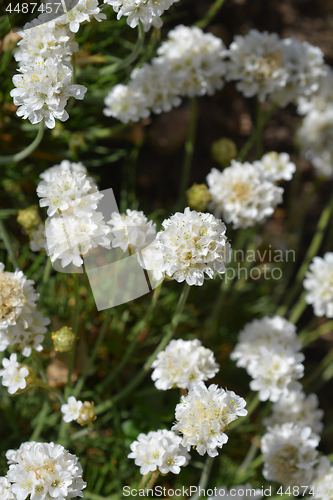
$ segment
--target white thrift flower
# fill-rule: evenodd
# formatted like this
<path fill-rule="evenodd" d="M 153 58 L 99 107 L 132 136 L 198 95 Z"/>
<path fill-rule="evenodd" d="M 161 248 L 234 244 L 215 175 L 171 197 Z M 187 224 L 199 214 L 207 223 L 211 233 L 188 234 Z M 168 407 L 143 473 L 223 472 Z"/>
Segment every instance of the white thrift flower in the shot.
<path fill-rule="evenodd" d="M 110 232 L 110 228 L 104 222 L 102 213 L 96 212 L 90 217 L 83 217 L 79 218 L 75 216 L 55 217 L 51 218 L 46 227 L 47 250 L 52 262 L 56 261 L 57 259 L 61 260 L 62 268 L 72 263 L 79 268 L 83 263 L 82 257 L 89 253 L 90 249 L 95 248 L 99 245 L 105 248 L 110 248 L 110 239 L 108 236 Z"/>
<path fill-rule="evenodd" d="M 179 474 L 181 466 L 187 466 L 190 456 L 182 445 L 182 438 L 176 435 L 173 431 L 165 430 L 159 430 L 155 432 L 152 431 L 147 434 L 140 433 L 138 437 L 130 446 L 131 452 L 127 457 L 135 459 L 135 464 L 140 467 L 140 474 L 145 475 L 158 469 L 163 475 L 171 472 L 175 474 Z"/>
<path fill-rule="evenodd" d="M 139 90 L 133 90 L 133 86 L 120 84 L 116 84 L 106 97 L 104 101 L 106 107 L 102 112 L 107 116 L 111 116 L 126 124 L 131 121 L 136 122 L 145 117 L 148 117 L 150 113 L 142 106 L 144 99 Z"/>
<path fill-rule="evenodd" d="M 168 37 L 167 41 L 163 42 L 157 52 L 162 65 L 167 64 L 171 75 L 173 72 L 178 81 L 179 91 L 179 95 L 189 97 L 206 95 L 204 94 L 213 95 L 217 89 L 221 90 L 224 85 L 223 78 L 226 72 L 226 66 L 223 60 L 225 53 L 225 47 L 221 39 L 210 33 L 204 33 L 199 27 L 190 27 L 179 25 L 168 33 Z"/>
<path fill-rule="evenodd" d="M 273 183 L 263 177 L 259 169 L 247 162 L 243 164 L 232 159 L 230 167 L 225 168 L 222 172 L 214 168 L 210 172 L 207 177 L 207 181 L 212 200 L 210 207 L 213 209 L 216 216 L 222 215 L 223 219 L 228 223 L 233 223 L 233 228 L 245 228 L 253 226 L 257 222 L 263 223 L 267 218 L 273 214 L 275 208 L 282 200 L 283 188 L 275 186 Z"/>
<path fill-rule="evenodd" d="M 0 370 L 0 375 L 2 378 L 2 385 L 8 388 L 8 393 L 13 394 L 20 390 L 25 389 L 27 385 L 27 378 L 29 375 L 29 371 L 27 367 L 21 365 L 17 361 L 17 355 L 12 353 L 9 359 L 3 357 L 2 364 L 4 368 Z"/>
<path fill-rule="evenodd" d="M 45 119 L 45 123 L 48 128 L 54 128 L 56 118 L 62 121 L 66 121 L 69 117 L 65 109 L 68 100 L 71 96 L 82 100 L 87 89 L 84 86 L 71 84 L 72 78 L 72 69 L 57 60 L 50 57 L 45 60 L 42 57 L 38 56 L 19 68 L 20 74 L 13 76 L 13 82 L 16 88 L 9 93 L 13 98 L 14 104 L 18 106 L 17 115 L 29 120 L 33 125 Z"/>
<path fill-rule="evenodd" d="M 292 423 L 286 423 L 280 426 L 277 425 L 268 429 L 268 432 L 261 438 L 261 450 L 264 456 L 263 476 L 268 480 L 277 482 L 286 487 L 301 486 L 310 486 L 315 476 L 315 471 L 314 467 L 318 461 L 318 452 L 316 449 L 319 443 L 319 437 L 312 433 L 311 427 L 301 427 Z"/>
<path fill-rule="evenodd" d="M 36 57 L 40 56 L 45 60 L 50 57 L 63 63 L 66 62 L 69 66 L 72 53 L 78 51 L 78 44 L 75 42 L 74 37 L 68 27 L 62 26 L 54 26 L 53 23 L 47 23 L 40 24 L 39 19 L 35 19 L 30 23 L 25 23 L 23 30 L 17 33 L 23 38 L 18 43 L 19 50 L 14 55 L 16 61 L 24 64 L 31 61 Z"/>
<path fill-rule="evenodd" d="M 155 240 L 156 232 L 156 224 L 151 221 L 149 221 L 142 211 L 126 209 L 126 214 L 120 214 L 114 211 L 111 215 L 111 219 L 107 222 L 111 227 L 111 232 L 114 237 L 112 243 L 112 247 L 115 248 L 119 247 L 124 252 L 129 250 L 131 254 L 136 253 L 148 246 Z"/>
<path fill-rule="evenodd" d="M 157 389 L 166 390 L 175 387 L 186 389 L 190 388 L 197 383 L 214 377 L 219 370 L 219 366 L 215 360 L 214 353 L 209 349 L 203 347 L 201 341 L 197 339 L 190 341 L 179 339 L 170 342 L 164 351 L 160 352 L 151 366 L 154 370 L 151 377 L 154 382 Z"/>
<path fill-rule="evenodd" d="M 175 413 L 176 423 L 171 429 L 183 434 L 182 444 L 189 450 L 193 446 L 201 456 L 206 452 L 209 456 L 213 457 L 218 455 L 217 448 L 221 448 L 228 441 L 228 437 L 224 432 L 230 423 L 239 417 L 247 415 L 247 410 L 244 409 L 246 402 L 244 399 L 238 396 L 232 391 L 221 389 L 216 385 L 212 384 L 207 388 L 203 382 L 200 382 L 192 388 L 186 396 L 182 396 L 181 401 L 176 407 Z"/>
<path fill-rule="evenodd" d="M 67 401 L 67 404 L 63 404 L 61 407 L 61 411 L 63 414 L 63 420 L 66 422 L 70 422 L 79 418 L 80 414 L 80 410 L 82 406 L 82 401 L 76 400 L 75 396 L 70 396 Z"/>
<path fill-rule="evenodd" d="M 33 500 L 51 499 L 62 500 L 70 498 L 83 497 L 82 489 L 86 488 L 86 484 L 82 479 L 82 468 L 78 461 L 76 456 L 71 454 L 60 445 L 52 443 L 40 443 L 31 441 L 22 444 L 18 450 L 8 450 L 6 456 L 9 464 L 9 470 L 7 474 L 7 478 L 12 484 L 12 490 L 18 500 L 25 500 L 28 496 Z"/>
<path fill-rule="evenodd" d="M 327 457 L 321 457 L 317 468 L 315 480 L 311 486 L 313 489 L 313 498 L 320 500 L 332 500 L 333 494 L 333 467 Z"/>
<path fill-rule="evenodd" d="M 296 165 L 290 161 L 290 156 L 286 153 L 281 153 L 271 152 L 266 154 L 262 157 L 260 161 L 254 161 L 253 164 L 254 167 L 258 168 L 261 173 L 263 178 L 269 181 L 273 182 L 283 180 L 290 181 L 292 178 L 296 170 Z"/>
<path fill-rule="evenodd" d="M 131 28 L 135 28 L 139 23 L 140 20 L 146 32 L 152 26 L 159 28 L 163 25 L 162 19 L 160 17 L 164 12 L 169 9 L 172 4 L 179 0 L 162 0 L 158 3 L 151 0 L 104 0 L 104 3 L 111 5 L 116 13 L 118 21 L 123 16 L 127 16 L 127 23 Z"/>
<path fill-rule="evenodd" d="M 318 409 L 318 397 L 314 394 L 309 394 L 307 397 L 303 391 L 291 391 L 289 394 L 281 396 L 277 402 L 273 404 L 271 408 L 272 412 L 271 416 L 263 420 L 263 424 L 266 426 L 272 426 L 276 424 L 281 425 L 287 422 L 292 422 L 302 427 L 309 426 L 315 433 L 319 433 L 322 431 L 323 427 L 322 419 L 325 411 Z"/>
<path fill-rule="evenodd" d="M 81 162 L 75 163 L 71 162 L 68 160 L 63 160 L 59 165 L 55 165 L 47 169 L 42 173 L 38 176 L 47 183 L 51 181 L 51 176 L 56 173 L 59 174 L 87 174 L 87 170 L 85 166 Z M 94 180 L 90 177 L 87 178 L 90 183 L 95 185 Z"/>
<path fill-rule="evenodd" d="M 0 477 L 0 496 L 1 500 L 16 500 L 11 490 L 11 484 L 6 477 Z"/>
<path fill-rule="evenodd" d="M 258 96 L 259 102 L 264 102 L 269 95 L 285 87 L 288 79 L 288 72 L 283 63 L 284 53 L 285 48 L 277 34 L 265 32 L 261 33 L 256 30 L 252 30 L 245 36 L 236 35 L 234 40 L 229 47 L 228 55 L 229 59 L 226 76 L 227 80 L 238 80 L 236 87 L 246 97 Z"/>
<path fill-rule="evenodd" d="M 259 320 L 255 320 L 245 325 L 238 338 L 238 344 L 230 355 L 231 359 L 236 360 L 239 367 L 244 367 L 253 379 L 250 384 L 251 389 L 259 392 L 259 399 L 263 401 L 270 400 L 275 402 L 283 395 L 287 395 L 290 390 L 300 390 L 300 384 L 295 381 L 303 376 L 304 368 L 302 364 L 305 356 L 300 352 L 302 345 L 297 341 L 296 330 L 294 325 L 283 318 L 276 316 L 272 318 L 266 317 Z"/>
<path fill-rule="evenodd" d="M 34 230 L 29 232 L 29 238 L 30 240 L 29 245 L 31 250 L 35 252 L 37 252 L 41 250 L 45 250 L 47 242 L 46 243 L 45 230 L 45 225 L 46 224 L 42 223 Z"/>
<path fill-rule="evenodd" d="M 13 274 L 12 272 L 4 271 L 5 267 L 3 263 L 0 263 L 0 332 L 7 329 L 8 327 L 16 324 L 20 318 L 26 326 L 31 323 L 32 320 L 31 315 L 36 306 L 36 302 L 39 297 L 39 295 L 35 293 L 33 286 L 35 281 L 31 280 L 27 280 L 22 271 L 16 270 Z"/>
<path fill-rule="evenodd" d="M 213 496 L 208 497 L 208 500 L 219 500 L 220 498 L 224 498 L 232 500 L 232 499 L 237 500 L 241 500 L 245 497 L 246 498 L 250 497 L 254 500 L 259 500 L 263 496 L 261 488 L 256 489 L 252 488 L 251 484 L 248 483 L 244 485 L 239 485 L 234 487 L 229 490 L 224 486 L 217 488 L 217 494 Z"/>
<path fill-rule="evenodd" d="M 151 272 L 154 280 L 159 281 L 163 279 L 165 275 L 164 270 L 164 259 L 162 250 L 158 247 L 158 242 L 155 240 L 154 242 L 142 250 L 138 255 L 138 260 L 141 266 L 145 269 Z"/>
<path fill-rule="evenodd" d="M 323 258 L 317 256 L 313 258 L 313 260 L 309 267 L 309 271 L 306 273 L 306 277 L 303 283 L 304 288 L 309 292 L 305 297 L 306 302 L 313 305 L 315 315 L 320 317 L 325 316 L 329 318 L 333 318 L 333 252 L 326 252 Z"/>
<path fill-rule="evenodd" d="M 106 18 L 105 14 L 101 12 L 98 4 L 98 0 L 68 0 L 66 3 L 67 10 L 60 16 L 48 23 L 52 26 L 66 26 L 72 33 L 77 33 L 80 27 L 80 24 L 86 21 L 90 22 L 93 16 L 99 22 Z M 48 20 L 48 14 L 40 14 L 39 19 L 44 22 Z"/>
<path fill-rule="evenodd" d="M 217 219 L 211 214 L 192 211 L 187 207 L 183 213 L 177 213 L 168 219 L 164 220 L 163 225 L 164 230 L 159 232 L 157 236 L 158 245 L 162 251 L 164 260 L 164 266 L 163 271 L 169 276 L 180 282 L 186 281 L 189 285 L 203 285 L 204 279 L 204 273 L 213 279 L 215 271 L 220 274 L 225 273 L 225 263 L 229 263 L 231 250 L 225 234 L 226 229 L 224 224 L 221 220 Z"/>

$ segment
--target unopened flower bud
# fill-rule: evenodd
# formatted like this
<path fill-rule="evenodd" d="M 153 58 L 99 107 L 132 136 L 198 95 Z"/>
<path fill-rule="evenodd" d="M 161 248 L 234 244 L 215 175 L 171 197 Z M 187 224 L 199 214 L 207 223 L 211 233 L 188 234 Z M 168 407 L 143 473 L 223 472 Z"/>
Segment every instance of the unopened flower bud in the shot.
<path fill-rule="evenodd" d="M 207 206 L 211 199 L 211 196 L 208 190 L 208 187 L 204 184 L 200 184 L 194 183 L 186 192 L 187 199 L 188 205 L 190 208 L 199 212 L 203 212 L 206 210 Z"/>
<path fill-rule="evenodd" d="M 65 326 L 59 330 L 57 331 L 52 333 L 52 340 L 54 345 L 54 349 L 59 352 L 70 352 L 72 348 L 75 341 L 75 335 L 72 330 L 72 329 Z"/>
<path fill-rule="evenodd" d="M 17 218 L 17 222 L 28 232 L 38 227 L 42 221 L 38 213 L 38 208 L 35 204 L 23 210 L 19 210 L 19 214 Z"/>
<path fill-rule="evenodd" d="M 224 137 L 212 143 L 211 150 L 211 155 L 213 160 L 221 165 L 225 167 L 229 166 L 232 159 L 236 158 L 237 154 L 237 148 L 234 142 L 230 139 Z"/>
<path fill-rule="evenodd" d="M 95 402 L 92 402 L 84 401 L 80 409 L 79 416 L 76 421 L 82 426 L 89 425 L 87 426 L 92 426 L 92 422 L 97 418 L 95 414 L 94 403 Z"/>

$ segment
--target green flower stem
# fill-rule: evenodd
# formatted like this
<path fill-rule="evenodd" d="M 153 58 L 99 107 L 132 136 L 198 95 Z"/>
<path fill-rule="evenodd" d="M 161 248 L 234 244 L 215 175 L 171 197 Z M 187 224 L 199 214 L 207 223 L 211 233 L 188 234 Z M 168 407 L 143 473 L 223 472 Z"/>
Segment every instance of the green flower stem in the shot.
<path fill-rule="evenodd" d="M 327 322 L 322 325 L 318 326 L 315 330 L 302 332 L 298 335 L 298 339 L 302 344 L 305 347 L 319 338 L 333 331 L 333 320 Z"/>
<path fill-rule="evenodd" d="M 216 0 L 211 6 L 207 12 L 204 18 L 196 23 L 194 25 L 202 29 L 205 29 L 216 15 L 225 2 L 225 0 Z"/>
<path fill-rule="evenodd" d="M 251 416 L 251 415 L 259 405 L 260 403 L 259 397 L 258 393 L 255 393 L 248 406 L 247 409 L 248 412 L 246 416 L 242 417 L 240 417 L 236 420 L 230 423 L 229 428 L 231 430 L 233 430 L 240 425 Z"/>
<path fill-rule="evenodd" d="M 3 222 L 1 218 L 0 220 L 0 236 L 3 241 L 14 269 L 19 269 L 19 267 L 15 254 L 15 252 L 12 246 L 10 239 Z"/>
<path fill-rule="evenodd" d="M 256 435 L 252 440 L 251 444 L 247 453 L 243 461 L 239 467 L 237 471 L 237 475 L 239 476 L 241 475 L 247 470 L 251 463 L 253 463 L 255 456 L 259 448 L 260 444 L 260 435 Z"/>
<path fill-rule="evenodd" d="M 325 232 L 331 216 L 333 208 L 333 194 L 321 215 L 317 226 L 317 230 L 313 238 L 299 270 L 294 281 L 294 285 L 287 296 L 285 303 L 278 309 L 277 314 L 281 316 L 284 316 L 293 302 L 297 296 L 299 292 L 301 286 L 306 273 L 313 258 L 317 253 L 320 247 L 324 237 Z"/>
<path fill-rule="evenodd" d="M 185 145 L 185 151 L 182 169 L 178 199 L 177 203 L 177 207 L 181 210 L 185 197 L 185 192 L 188 185 L 192 163 L 194 153 L 196 133 L 197 133 L 198 115 L 198 103 L 196 97 L 192 97 L 190 100 L 190 119 L 188 135 Z"/>
<path fill-rule="evenodd" d="M 168 331 L 152 354 L 136 377 L 131 380 L 128 385 L 111 399 L 104 402 L 96 406 L 95 413 L 97 415 L 112 407 L 117 402 L 132 392 L 141 382 L 147 374 L 153 362 L 160 351 L 164 349 L 175 333 L 177 328 L 185 305 L 187 300 L 190 289 L 189 285 L 185 283 L 183 290 L 178 302 L 176 310 L 169 327 Z"/>
<path fill-rule="evenodd" d="M 199 500 L 200 498 L 200 488 L 205 489 L 208 483 L 214 459 L 214 457 L 213 457 L 208 456 L 206 460 L 199 482 L 197 490 L 195 494 L 190 497 L 190 500 Z"/>
<path fill-rule="evenodd" d="M 332 453 L 328 455 L 327 458 L 330 462 L 333 462 L 333 453 Z"/>
<path fill-rule="evenodd" d="M 35 385 L 42 388 L 54 393 L 58 398 L 61 404 L 65 403 L 62 395 L 59 390 L 53 387 L 52 387 L 46 382 L 40 379 L 36 379 L 35 381 Z"/>
<path fill-rule="evenodd" d="M 304 381 L 303 385 L 306 386 L 310 384 L 317 379 L 320 379 L 325 381 L 323 382 L 327 382 L 333 375 L 331 368 L 332 368 L 333 358 L 333 347 L 328 353 L 321 361 L 319 364 L 313 371 Z M 328 367 L 330 369 L 329 374 L 329 376 L 325 376 L 325 371 Z"/>
<path fill-rule="evenodd" d="M 110 307 L 107 312 L 100 331 L 98 337 L 97 341 L 95 342 L 94 347 L 88 362 L 85 367 L 83 373 L 77 382 L 75 387 L 73 391 L 73 395 L 78 398 L 83 387 L 90 370 L 94 363 L 98 353 L 99 348 L 103 342 L 105 335 L 107 331 L 112 310 Z"/>
<path fill-rule="evenodd" d="M 49 257 L 47 257 L 45 264 L 42 281 L 42 285 L 40 295 L 39 301 L 39 305 L 41 308 L 44 300 L 45 290 L 47 286 L 51 272 L 52 268 L 52 263 Z"/>
<path fill-rule="evenodd" d="M 130 65 L 136 60 L 140 53 L 143 45 L 145 36 L 144 31 L 143 24 L 139 20 L 138 29 L 138 38 L 133 50 L 131 54 L 121 61 L 105 67 L 100 70 L 100 75 L 107 75 L 115 73 L 125 68 Z"/>
<path fill-rule="evenodd" d="M 163 282 L 162 284 L 155 289 L 153 295 L 152 300 L 145 315 L 142 320 L 138 322 L 135 326 L 133 330 L 134 336 L 118 365 L 117 365 L 113 371 L 111 371 L 104 381 L 102 386 L 109 386 L 116 377 L 120 372 L 132 355 L 137 345 L 137 340 L 143 331 L 146 329 L 150 322 L 159 297 Z"/>
<path fill-rule="evenodd" d="M 305 297 L 307 292 L 303 292 L 300 297 L 298 301 L 295 305 L 291 311 L 289 315 L 289 321 L 292 323 L 296 324 L 299 319 L 303 313 L 307 306 L 307 304 L 305 300 Z"/>
<path fill-rule="evenodd" d="M 256 121 L 256 128 L 257 132 L 256 137 L 256 154 L 258 160 L 262 155 L 263 153 L 263 131 L 265 123 L 265 119 L 263 109 L 263 104 L 257 99 Z"/>
<path fill-rule="evenodd" d="M 28 156 L 37 148 L 41 141 L 43 137 L 44 131 L 44 121 L 41 121 L 38 126 L 38 131 L 36 136 L 33 142 L 26 148 L 20 152 L 13 155 L 5 156 L 0 156 L 0 165 L 4 165 L 12 163 L 21 161 L 22 160 Z"/>
<path fill-rule="evenodd" d="M 74 273 L 74 287 L 75 305 L 73 323 L 73 331 L 75 334 L 75 339 L 70 355 L 69 359 L 68 372 L 67 382 L 64 393 L 64 398 L 67 403 L 67 401 L 71 391 L 71 378 L 74 366 L 76 347 L 76 342 L 78 335 L 79 304 L 79 284 L 78 275 Z M 62 418 L 59 431 L 58 443 L 62 442 L 65 447 L 65 445 L 67 440 L 66 435 L 69 425 Z"/>
<path fill-rule="evenodd" d="M 41 409 L 38 416 L 38 420 L 32 435 L 31 436 L 30 441 L 37 441 L 41 433 L 45 423 L 48 412 L 50 408 L 50 407 L 46 398 L 45 398 Z"/>

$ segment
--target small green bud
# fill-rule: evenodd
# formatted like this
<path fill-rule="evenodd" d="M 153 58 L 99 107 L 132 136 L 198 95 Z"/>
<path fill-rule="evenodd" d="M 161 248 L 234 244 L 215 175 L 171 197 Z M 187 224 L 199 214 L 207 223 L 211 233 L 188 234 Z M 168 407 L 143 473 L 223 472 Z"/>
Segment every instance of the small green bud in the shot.
<path fill-rule="evenodd" d="M 28 232 L 32 230 L 37 228 L 41 223 L 42 221 L 38 213 L 38 207 L 34 205 L 22 210 L 19 210 L 19 214 L 17 218 L 17 222 Z"/>
<path fill-rule="evenodd" d="M 232 159 L 236 158 L 237 154 L 237 148 L 234 142 L 230 139 L 224 137 L 212 143 L 211 150 L 211 155 L 213 160 L 221 165 L 225 167 L 229 166 Z"/>
<path fill-rule="evenodd" d="M 209 202 L 210 202 L 211 198 L 208 188 L 205 184 L 200 184 L 194 183 L 186 192 L 187 199 L 188 205 L 191 209 L 201 212 L 205 211 Z"/>
<path fill-rule="evenodd" d="M 92 427 L 92 422 L 97 418 L 95 414 L 94 403 L 95 402 L 91 402 L 85 401 L 83 403 L 79 413 L 79 417 L 77 418 L 77 422 L 82 426 L 89 425 L 87 426 Z"/>
<path fill-rule="evenodd" d="M 72 329 L 65 326 L 56 332 L 52 332 L 52 340 L 54 345 L 54 349 L 59 352 L 70 352 L 72 348 L 75 341 L 75 335 L 72 330 Z"/>

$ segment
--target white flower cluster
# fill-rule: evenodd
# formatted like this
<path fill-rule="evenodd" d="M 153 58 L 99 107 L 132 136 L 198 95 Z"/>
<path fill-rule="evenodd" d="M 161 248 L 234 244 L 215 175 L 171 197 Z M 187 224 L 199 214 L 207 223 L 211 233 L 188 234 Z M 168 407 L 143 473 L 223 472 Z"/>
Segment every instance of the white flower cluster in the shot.
<path fill-rule="evenodd" d="M 3 369 L 0 370 L 0 375 L 2 378 L 2 385 L 8 389 L 8 394 L 13 394 L 20 390 L 24 390 L 27 386 L 27 379 L 29 376 L 29 371 L 28 367 L 20 364 L 17 360 L 17 355 L 13 353 L 9 359 L 5 358 L 4 357 L 2 361 Z"/>
<path fill-rule="evenodd" d="M 251 498 L 254 500 L 258 500 L 263 497 L 262 490 L 258 488 L 256 489 L 253 488 L 250 483 L 244 485 L 240 485 L 230 488 L 229 491 L 227 487 L 223 486 L 217 489 L 217 494 L 208 498 L 208 500 L 218 500 L 221 498 L 239 500 L 243 500 L 245 496 L 245 498 Z"/>
<path fill-rule="evenodd" d="M 231 160 L 231 166 L 225 168 L 222 172 L 214 168 L 210 172 L 207 177 L 207 183 L 212 200 L 210 206 L 214 213 L 217 217 L 222 216 L 227 223 L 233 223 L 233 228 L 246 228 L 252 226 L 258 222 L 263 223 L 267 217 L 272 215 L 276 206 L 282 202 L 283 188 L 279 187 L 274 184 L 273 179 L 277 174 L 278 168 L 276 165 L 272 165 L 267 169 L 261 160 L 260 167 L 250 164 L 249 162 L 241 163 L 235 160 Z"/>
<path fill-rule="evenodd" d="M 230 356 L 232 360 L 237 360 L 237 366 L 245 368 L 253 379 L 250 384 L 250 388 L 255 391 L 259 391 L 259 400 L 264 401 L 269 400 L 276 403 L 282 395 L 286 395 L 292 390 L 300 390 L 302 385 L 295 381 L 303 376 L 304 367 L 302 363 L 304 356 L 300 351 L 302 345 L 297 341 L 296 330 L 294 325 L 281 317 L 276 316 L 272 318 L 267 317 L 247 323 L 238 338 L 238 343 Z"/>
<path fill-rule="evenodd" d="M 157 389 L 166 390 L 176 387 L 184 389 L 189 389 L 198 382 L 206 380 L 215 376 L 219 369 L 219 365 L 215 360 L 214 354 L 210 349 L 203 347 L 201 341 L 198 339 L 187 341 L 180 339 L 170 342 L 164 351 L 160 352 L 151 366 L 154 370 L 151 377 L 154 382 Z"/>
<path fill-rule="evenodd" d="M 319 437 L 313 433 L 311 427 L 301 427 L 293 423 L 288 422 L 279 426 L 269 427 L 267 433 L 261 438 L 261 450 L 264 456 L 264 462 L 263 475 L 268 480 L 275 481 L 285 486 L 310 486 L 316 476 L 315 466 L 318 464 L 318 452 L 316 448 L 319 443 Z"/>
<path fill-rule="evenodd" d="M 77 400 L 74 396 L 70 396 L 67 401 L 67 404 L 63 404 L 61 407 L 61 411 L 63 414 L 63 420 L 67 423 L 72 421 L 76 421 L 82 426 L 92 423 L 96 418 L 94 408 L 94 403 L 86 401 L 84 402 Z"/>
<path fill-rule="evenodd" d="M 104 221 L 103 214 L 96 210 L 98 203 L 103 196 L 98 190 L 94 181 L 87 176 L 85 167 L 81 164 L 72 164 L 66 160 L 59 165 L 53 167 L 42 174 L 43 179 L 37 187 L 37 193 L 40 198 L 40 206 L 48 208 L 49 219 L 47 220 L 45 232 L 47 241 L 47 250 L 52 262 L 59 259 L 63 268 L 72 263 L 79 268 L 83 263 L 82 256 L 86 255 L 90 249 L 99 246 L 110 248 L 110 229 Z"/>
<path fill-rule="evenodd" d="M 111 5 L 116 13 L 118 21 L 123 16 L 127 16 L 127 24 L 132 28 L 134 28 L 141 22 L 144 28 L 144 31 L 148 31 L 152 25 L 157 28 L 162 28 L 163 22 L 160 16 L 172 5 L 179 0 L 162 0 L 158 1 L 150 0 L 104 0 L 104 3 Z"/>
<path fill-rule="evenodd" d="M 322 77 L 326 75 L 326 70 L 322 51 L 306 42 L 301 42 L 294 38 L 280 39 L 277 34 L 265 32 L 261 33 L 256 30 L 252 30 L 245 36 L 237 35 L 231 44 L 227 53 L 228 58 L 226 80 L 237 80 L 236 88 L 247 97 L 257 96 L 260 102 L 264 102 L 269 97 L 272 101 L 284 106 L 290 102 L 296 102 L 299 97 L 308 96 L 317 91 Z"/>
<path fill-rule="evenodd" d="M 333 471 L 333 467 L 327 457 L 321 457 L 317 468 L 316 475 L 315 479 L 312 486 L 314 493 L 313 498 L 320 500 L 332 500 Z"/>
<path fill-rule="evenodd" d="M 175 474 L 179 474 L 181 466 L 187 466 L 190 456 L 182 445 L 182 438 L 178 436 L 172 431 L 163 429 L 164 430 L 150 431 L 147 435 L 142 433 L 138 435 L 137 440 L 130 445 L 131 451 L 127 458 L 134 458 L 136 466 L 140 466 L 140 474 L 145 475 L 158 469 L 163 475 L 171 472 Z"/>
<path fill-rule="evenodd" d="M 0 477 L 0 498 L 3 500 L 16 500 L 11 490 L 11 484 L 6 477 Z"/>
<path fill-rule="evenodd" d="M 171 429 L 183 434 L 182 444 L 189 450 L 194 446 L 200 455 L 204 455 L 206 451 L 209 456 L 213 457 L 218 455 L 217 448 L 221 448 L 228 441 L 228 437 L 224 432 L 230 423 L 239 417 L 247 415 L 247 410 L 245 410 L 246 401 L 242 398 L 238 396 L 232 391 L 224 390 L 213 384 L 207 388 L 203 382 L 200 382 L 192 388 L 186 396 L 182 396 L 181 401 L 176 407 L 175 413 L 176 423 Z"/>
<path fill-rule="evenodd" d="M 78 45 L 75 41 L 72 33 L 77 33 L 81 22 L 89 21 L 92 16 L 99 21 L 106 18 L 105 14 L 100 13 L 97 0 L 71 0 L 70 9 L 56 19 L 49 21 L 49 14 L 42 14 L 31 23 L 27 23 L 19 34 L 22 38 L 18 44 L 20 48 L 15 54 L 15 58 L 19 63 L 19 73 L 13 77 L 14 89 L 9 93 L 13 98 L 14 104 L 18 106 L 17 115 L 35 124 L 44 120 L 47 128 L 55 128 L 55 118 L 65 122 L 69 117 L 65 108 L 70 97 L 82 100 L 87 90 L 84 86 L 72 83 L 73 77 L 73 69 L 71 63 L 72 54 L 78 50 Z"/>
<path fill-rule="evenodd" d="M 46 327 L 50 322 L 49 318 L 44 317 L 42 313 L 36 310 L 36 302 L 39 296 L 35 291 L 33 287 L 35 281 L 27 280 L 22 271 L 17 270 L 13 273 L 4 271 L 5 267 L 3 263 L 0 263 L 0 351 L 4 351 L 7 347 L 12 347 L 18 350 L 26 357 L 30 356 L 32 349 L 39 351 L 43 349 L 41 344 L 45 338 L 43 334 L 47 331 Z"/>
<path fill-rule="evenodd" d="M 323 427 L 322 419 L 325 411 L 318 409 L 318 397 L 314 394 L 305 395 L 304 391 L 292 391 L 288 394 L 282 395 L 278 401 L 271 406 L 272 414 L 263 420 L 263 424 L 266 426 L 281 425 L 287 422 L 294 423 L 301 427 L 311 427 L 314 433 L 319 433 L 322 431 Z"/>
<path fill-rule="evenodd" d="M 304 288 L 309 292 L 305 297 L 306 302 L 313 305 L 315 315 L 320 317 L 325 316 L 329 318 L 333 318 L 333 252 L 326 252 L 323 258 L 316 256 L 310 265 L 303 284 Z"/>
<path fill-rule="evenodd" d="M 156 225 L 152 221 L 148 221 L 147 218 L 142 211 L 126 209 L 126 214 L 120 214 L 117 212 L 113 212 L 108 223 L 111 227 L 111 232 L 114 238 L 112 242 L 112 247 L 115 248 L 119 247 L 123 252 L 130 251 L 131 254 L 137 253 L 148 246 L 155 240 L 156 232 Z"/>
<path fill-rule="evenodd" d="M 309 160 L 316 169 L 318 174 L 331 179 L 333 178 L 333 94 L 332 90 L 333 86 L 333 71 L 330 69 L 327 76 L 322 81 L 319 91 L 310 99 L 299 99 L 298 113 L 302 115 L 305 115 L 301 126 L 298 130 L 298 137 L 301 147 L 301 151 L 305 158 Z"/>
<path fill-rule="evenodd" d="M 70 498 L 83 497 L 82 490 L 86 487 L 86 483 L 82 480 L 82 468 L 78 461 L 76 456 L 69 453 L 63 446 L 52 443 L 40 443 L 32 441 L 22 444 L 18 450 L 8 450 L 6 456 L 9 466 L 9 470 L 6 476 L 7 480 L 5 486 L 9 488 L 8 499 L 11 500 L 11 495 L 17 500 L 24 500 L 28 497 L 32 500 L 52 499 L 63 500 Z"/>
<path fill-rule="evenodd" d="M 283 180 L 288 181 L 292 179 L 293 175 L 296 171 L 296 165 L 290 161 L 290 156 L 286 153 L 270 152 L 264 155 L 263 155 L 260 161 L 254 161 L 252 165 L 259 169 L 263 178 L 268 181 L 275 182 Z"/>
<path fill-rule="evenodd" d="M 170 111 L 172 107 L 179 106 L 182 97 L 202 96 L 206 94 L 211 95 L 218 89 L 222 88 L 224 84 L 223 79 L 225 72 L 225 64 L 222 58 L 225 49 L 222 40 L 209 33 L 205 33 L 197 27 L 186 27 L 181 25 L 169 32 L 167 41 L 163 42 L 158 50 L 158 57 L 153 59 L 150 64 L 146 63 L 140 68 L 133 71 L 128 85 L 117 84 L 106 97 L 104 114 L 118 119 L 124 123 L 131 121 L 137 121 L 150 115 L 151 111 L 158 113 Z"/>
<path fill-rule="evenodd" d="M 225 273 L 225 263 L 230 261 L 231 250 L 225 234 L 226 229 L 224 223 L 210 214 L 192 211 L 187 207 L 183 213 L 176 213 L 162 223 L 163 230 L 158 233 L 155 242 L 144 250 L 139 260 L 143 268 L 153 271 L 155 280 L 165 274 L 179 282 L 185 281 L 190 285 L 203 285 L 205 273 L 210 278 L 214 278 L 214 271 L 220 274 Z"/>

